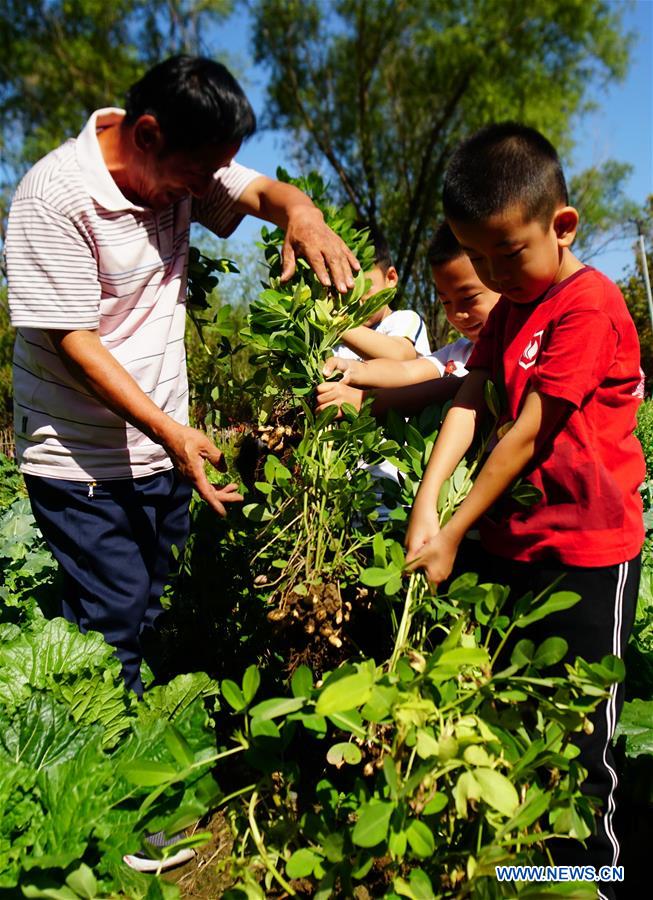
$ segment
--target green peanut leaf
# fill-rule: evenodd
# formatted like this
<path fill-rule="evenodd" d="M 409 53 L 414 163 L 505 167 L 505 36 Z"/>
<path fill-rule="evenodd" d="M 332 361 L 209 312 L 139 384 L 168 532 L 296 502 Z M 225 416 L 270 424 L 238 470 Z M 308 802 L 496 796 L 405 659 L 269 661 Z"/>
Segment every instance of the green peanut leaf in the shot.
<path fill-rule="evenodd" d="M 233 680 L 226 679 L 221 682 L 221 689 L 222 695 L 232 708 L 237 712 L 244 710 L 247 704 L 244 696 L 239 686 Z"/>
<path fill-rule="evenodd" d="M 260 685 L 260 674 L 257 667 L 254 665 L 250 665 L 246 670 L 243 676 L 242 685 L 242 692 L 247 704 L 250 704 L 257 692 Z"/>
<path fill-rule="evenodd" d="M 433 855 L 435 848 L 435 842 L 433 834 L 427 824 L 417 819 L 413 819 L 406 830 L 406 834 L 408 842 L 415 855 L 425 858 Z"/>
<path fill-rule="evenodd" d="M 515 622 L 516 627 L 524 628 L 533 623 L 540 620 L 553 613 L 567 609 L 578 603 L 581 598 L 579 594 L 567 591 L 561 591 L 553 594 L 546 600 L 531 611 L 520 616 Z"/>
<path fill-rule="evenodd" d="M 157 786 L 168 782 L 175 779 L 177 775 L 177 771 L 175 767 L 169 764 L 160 762 L 145 760 L 136 760 L 136 761 L 124 763 L 120 768 L 120 772 L 127 780 L 136 785 L 141 786 Z"/>
<path fill-rule="evenodd" d="M 566 655 L 568 648 L 568 644 L 563 638 L 557 637 L 549 637 L 542 642 L 538 647 L 533 657 L 532 662 L 534 666 L 539 668 L 552 666 L 561 661 Z"/>
<path fill-rule="evenodd" d="M 341 742 L 331 746 L 326 755 L 327 761 L 339 769 L 345 764 L 356 765 L 361 761 L 362 757 L 361 751 L 357 744 L 349 742 Z"/>
<path fill-rule="evenodd" d="M 292 879 L 308 877 L 313 874 L 316 865 L 320 863 L 323 858 L 312 850 L 307 848 L 302 848 L 294 852 L 286 864 L 286 874 Z"/>
<path fill-rule="evenodd" d="M 303 697 L 298 698 L 281 697 L 279 698 L 274 698 L 261 702 L 250 710 L 252 718 L 261 721 L 266 721 L 290 714 L 300 709 L 304 706 L 305 700 Z"/>
<path fill-rule="evenodd" d="M 353 830 L 352 839 L 354 844 L 361 847 L 370 848 L 375 846 L 386 839 L 391 816 L 396 807 L 394 803 L 387 802 L 374 799 L 360 808 L 358 819 Z"/>
<path fill-rule="evenodd" d="M 313 678 L 311 670 L 305 665 L 300 665 L 293 674 L 291 680 L 291 689 L 294 697 L 299 697 L 308 698 L 312 692 L 313 686 Z"/>
<path fill-rule="evenodd" d="M 373 683 L 373 675 L 368 671 L 362 671 L 353 675 L 347 676 L 326 686 L 322 691 L 316 703 L 316 712 L 320 715 L 330 716 L 335 713 L 339 713 L 358 708 L 367 702 L 371 694 Z"/>
<path fill-rule="evenodd" d="M 519 805 L 519 799 L 516 789 L 506 776 L 494 769 L 478 767 L 474 769 L 474 777 L 480 786 L 482 791 L 481 797 L 488 805 L 507 816 L 513 816 Z"/>

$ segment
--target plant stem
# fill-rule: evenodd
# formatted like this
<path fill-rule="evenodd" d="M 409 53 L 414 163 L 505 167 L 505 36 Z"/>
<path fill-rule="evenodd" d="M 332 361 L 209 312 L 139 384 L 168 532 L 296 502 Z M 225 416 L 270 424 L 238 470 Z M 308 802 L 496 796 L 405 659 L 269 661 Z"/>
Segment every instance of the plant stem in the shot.
<path fill-rule="evenodd" d="M 403 652 L 409 636 L 413 613 L 413 605 L 417 588 L 421 574 L 415 572 L 411 575 L 404 603 L 401 620 L 398 629 L 392 654 L 388 666 L 388 673 L 394 672 L 399 656 Z"/>
<path fill-rule="evenodd" d="M 258 799 L 258 792 L 254 791 L 251 796 L 248 808 L 248 820 L 254 842 L 261 858 L 265 866 L 272 876 L 290 896 L 297 896 L 295 891 L 279 872 L 267 853 L 264 842 L 258 827 L 255 817 L 255 810 Z"/>

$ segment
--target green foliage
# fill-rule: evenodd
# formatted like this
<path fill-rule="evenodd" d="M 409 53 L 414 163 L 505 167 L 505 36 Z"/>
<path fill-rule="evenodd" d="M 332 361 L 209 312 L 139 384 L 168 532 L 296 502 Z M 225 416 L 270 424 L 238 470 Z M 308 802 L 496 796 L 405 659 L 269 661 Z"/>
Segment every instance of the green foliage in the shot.
<path fill-rule="evenodd" d="M 602 164 L 588 168 L 569 180 L 569 195 L 571 204 L 578 208 L 580 215 L 580 226 L 577 240 L 574 246 L 574 251 L 584 262 L 588 262 L 599 254 L 617 237 L 622 238 L 627 223 L 638 214 L 638 206 L 624 195 L 624 185 L 634 169 L 631 165 L 609 160 Z"/>
<path fill-rule="evenodd" d="M 0 621 L 30 619 L 40 614 L 40 609 L 53 611 L 54 605 L 55 573 L 58 567 L 46 546 L 34 520 L 28 499 L 18 499 L 0 515 L 0 560 L 2 564 L 2 579 L 0 583 Z"/>
<path fill-rule="evenodd" d="M 653 479 L 653 400 L 648 400 L 641 404 L 638 413 L 636 434 L 641 444 L 646 464 L 647 475 L 647 479 Z"/>
<path fill-rule="evenodd" d="M 0 453 L 0 511 L 2 511 L 12 504 L 17 497 L 25 493 L 24 483 L 15 461 Z"/>
<path fill-rule="evenodd" d="M 233 261 L 225 258 L 211 258 L 195 247 L 191 247 L 189 253 L 187 312 L 194 329 L 186 336 L 187 363 L 190 392 L 189 402 L 191 423 L 203 428 L 212 436 L 214 429 L 250 416 L 250 407 L 244 388 L 245 383 L 251 375 L 246 353 L 238 341 L 238 333 L 243 324 L 244 312 L 222 301 L 222 290 L 216 290 L 223 274 L 236 274 L 240 271 Z"/>
<path fill-rule="evenodd" d="M 394 442 L 385 440 L 367 405 L 359 412 L 346 408 L 337 424 L 335 407 L 314 416 L 310 400 L 326 359 L 344 331 L 362 323 L 390 299 L 392 291 L 383 291 L 363 300 L 369 283 L 361 270 L 350 293 L 343 295 L 323 286 L 302 259 L 294 277 L 286 284 L 280 284 L 282 231 L 264 229 L 262 246 L 269 271 L 268 286 L 251 306 L 246 329 L 241 334 L 256 370 L 254 381 L 262 397 L 259 416 L 265 421 L 290 421 L 294 439 L 291 455 L 283 461 L 270 454 L 255 485 L 255 501 L 246 504 L 243 511 L 249 521 L 262 525 L 257 537 L 259 548 L 252 560 L 259 592 L 276 608 L 269 613 L 275 620 L 302 619 L 308 634 L 318 633 L 336 647 L 341 647 L 340 631 L 345 615 L 342 608 L 342 591 L 356 584 L 364 549 L 370 545 L 377 504 L 370 473 L 361 463 L 377 463 L 398 449 Z M 373 249 L 368 240 L 368 232 L 354 228 L 352 209 L 336 210 L 326 204 L 324 183 L 313 173 L 297 184 L 310 192 L 325 214 L 325 220 L 359 257 L 363 270 L 373 266 Z M 336 594 L 328 599 L 329 622 L 312 617 L 310 605 L 322 606 L 328 586 L 332 586 Z"/>
<path fill-rule="evenodd" d="M 246 329 L 242 332 L 243 339 L 253 355 L 252 363 L 256 369 L 256 384 L 262 388 L 264 415 L 275 405 L 285 404 L 291 408 L 302 405 L 297 401 L 311 393 L 321 377 L 323 363 L 345 331 L 363 323 L 394 297 L 394 289 L 387 289 L 363 299 L 371 284 L 364 274 L 374 266 L 374 250 L 369 240 L 369 231 L 354 228 L 354 210 L 350 207 L 339 210 L 326 204 L 325 196 L 326 188 L 321 178 L 315 172 L 302 179 L 290 179 L 287 173 L 281 169 L 276 173 L 281 180 L 289 181 L 306 191 L 323 211 L 326 224 L 339 235 L 360 260 L 361 268 L 351 292 L 341 295 L 333 287 L 324 287 L 304 260 L 299 260 L 297 273 L 286 284 L 281 284 L 281 246 L 285 237 L 281 229 L 262 229 L 262 245 L 268 270 L 268 286 L 251 305 Z"/>
<path fill-rule="evenodd" d="M 398 3 L 393 0 L 340 0 L 336 3 L 257 0 L 254 9 L 254 47 L 257 60 L 272 73 L 268 88 L 267 122 L 290 133 L 303 166 L 330 167 L 343 200 L 354 205 L 360 218 L 382 227 L 388 236 L 400 275 L 400 291 L 424 311 L 434 336 L 438 335 L 436 312 L 424 249 L 439 219 L 442 176 L 451 149 L 464 136 L 489 122 L 515 118 L 540 129 L 567 154 L 574 117 L 589 106 L 588 97 L 593 84 L 621 78 L 626 70 L 630 41 L 623 28 L 623 5 L 609 5 L 600 0 L 535 0 L 526 7 L 518 0 L 477 0 L 460 3 Z M 565 86 L 552 92 L 551 84 Z"/>
<path fill-rule="evenodd" d="M 228 0 L 165 0 L 118 0 L 110 4 L 95 0 L 6 0 L 0 14 L 0 118 L 5 136 L 6 161 L 12 152 L 20 165 L 34 161 L 69 137 L 78 133 L 85 119 L 95 109 L 112 105 L 121 106 L 127 88 L 151 65 L 172 53 L 197 52 L 203 48 L 202 32 L 225 16 L 231 6 Z"/>
<path fill-rule="evenodd" d="M 625 736 L 625 745 L 627 756 L 636 757 L 640 755 L 648 755 L 653 757 L 653 700 L 634 700 L 634 701 L 626 703 L 618 724 L 615 737 Z"/>
<path fill-rule="evenodd" d="M 124 686 L 120 661 L 98 632 L 82 635 L 76 627 L 60 618 L 43 618 L 44 592 L 53 602 L 53 559 L 44 547 L 26 499 L 18 499 L 0 517 L 0 554 L 4 577 L 0 593 L 0 801 L 4 812 L 0 824 L 0 889 L 17 890 L 21 896 L 72 899 L 84 897 L 179 897 L 176 889 L 161 882 L 158 894 L 152 894 L 151 880 L 124 866 L 122 855 L 138 851 L 146 834 L 164 828 L 173 833 L 191 824 L 219 800 L 220 792 L 210 772 L 220 758 L 204 705 L 205 698 L 216 694 L 216 685 L 205 674 L 188 674 L 152 689 L 140 704 Z"/>
<path fill-rule="evenodd" d="M 638 331 L 641 353 L 641 364 L 646 377 L 646 387 L 649 397 L 653 386 L 653 330 L 646 292 L 641 251 L 639 243 L 633 245 L 633 254 L 636 262 L 625 278 L 619 284 Z M 649 276 L 653 281 L 653 255 L 650 251 L 653 240 L 653 194 L 647 200 L 637 217 L 645 240 Z M 649 463 L 649 473 L 651 468 Z"/>
<path fill-rule="evenodd" d="M 13 425 L 12 361 L 14 340 L 14 332 L 10 325 L 6 284 L 0 284 L 0 454 L 8 451 L 5 434 Z"/>
<path fill-rule="evenodd" d="M 267 890 L 275 882 L 294 895 L 294 879 L 308 880 L 316 897 L 355 896 L 355 885 L 363 883 L 378 896 L 456 897 L 469 894 L 492 898 L 506 896 L 494 876 L 495 864 L 546 861 L 546 842 L 556 836 L 586 837 L 591 830 L 592 808 L 579 789 L 583 775 L 570 734 L 587 726 L 586 716 L 606 694 L 608 685 L 623 678 L 623 665 L 608 656 L 599 664 L 566 664 L 564 676 L 545 672 L 567 652 L 565 642 L 554 638 L 536 649 L 529 640 L 518 643 L 507 661 L 499 650 L 512 627 L 504 611 L 508 593 L 498 586 L 477 584 L 474 576 L 465 575 L 452 585 L 447 597 L 434 598 L 421 582 L 413 598 L 423 623 L 395 658 L 380 666 L 371 659 L 346 663 L 315 685 L 307 667 L 296 670 L 289 696 L 279 696 L 251 705 L 256 696 L 223 684 L 235 714 L 244 717 L 239 739 L 255 783 L 236 821 L 243 855 L 252 839 L 252 863 L 265 865 Z M 554 594 L 538 600 L 525 598 L 518 606 L 523 624 L 577 599 Z M 327 773 L 315 781 L 304 778 L 310 759 Z M 302 768 L 295 762 L 301 747 Z"/>
<path fill-rule="evenodd" d="M 18 887 L 26 897 L 56 896 L 46 891 L 60 890 L 65 898 L 105 896 L 105 892 L 117 892 L 134 899 L 149 896 L 149 880 L 127 868 L 122 861 L 123 854 L 136 851 L 146 834 L 164 827 L 173 833 L 195 821 L 220 796 L 209 770 L 219 757 L 202 700 L 216 690 L 205 675 L 187 675 L 149 693 L 142 704 L 123 685 L 120 662 L 98 633 L 81 634 L 76 627 L 59 618 L 48 622 L 37 617 L 27 626 L 4 625 L 0 633 L 0 799 L 3 809 L 0 836 L 0 888 Z M 83 893 L 93 883 L 93 893 Z"/>

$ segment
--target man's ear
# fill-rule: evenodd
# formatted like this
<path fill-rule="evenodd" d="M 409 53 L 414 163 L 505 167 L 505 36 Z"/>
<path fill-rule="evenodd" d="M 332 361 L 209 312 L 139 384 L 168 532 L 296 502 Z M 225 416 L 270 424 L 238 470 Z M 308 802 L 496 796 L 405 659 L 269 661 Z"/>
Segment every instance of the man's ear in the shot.
<path fill-rule="evenodd" d="M 395 267 L 391 265 L 386 271 L 385 276 L 385 286 L 388 288 L 392 288 L 397 286 L 399 279 L 398 273 Z"/>
<path fill-rule="evenodd" d="M 575 239 L 579 224 L 579 213 L 574 207 L 566 206 L 557 210 L 554 215 L 553 222 L 553 227 L 557 237 L 557 241 L 560 248 L 570 247 Z"/>
<path fill-rule="evenodd" d="M 132 132 L 134 143 L 137 149 L 143 153 L 159 155 L 163 151 L 165 142 L 160 126 L 156 118 L 149 114 L 144 114 L 137 119 L 133 126 Z"/>

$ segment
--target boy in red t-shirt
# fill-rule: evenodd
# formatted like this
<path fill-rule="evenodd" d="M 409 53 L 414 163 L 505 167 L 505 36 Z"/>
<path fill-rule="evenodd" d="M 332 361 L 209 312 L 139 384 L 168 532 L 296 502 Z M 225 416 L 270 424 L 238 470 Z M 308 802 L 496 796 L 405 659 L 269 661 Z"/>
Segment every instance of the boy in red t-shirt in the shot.
<path fill-rule="evenodd" d="M 542 620 L 529 636 L 537 640 L 556 634 L 567 640 L 569 661 L 579 656 L 593 662 L 612 652 L 621 657 L 633 622 L 639 582 L 640 554 L 644 534 L 639 487 L 645 476 L 644 459 L 634 431 L 640 376 L 637 334 L 619 289 L 603 275 L 580 262 L 570 251 L 578 226 L 578 212 L 569 205 L 564 177 L 555 149 L 538 132 L 513 122 L 485 127 L 457 148 L 446 172 L 443 200 L 445 215 L 482 282 L 501 294 L 467 364 L 469 372 L 445 420 L 412 510 L 406 540 L 409 561 L 425 570 L 431 582 L 438 584 L 449 576 L 462 537 L 478 519 L 487 559 L 478 565 L 486 579 L 509 585 L 514 599 L 531 590 L 535 596 L 562 576 L 559 588 L 578 592 L 582 599 L 572 608 Z M 623 700 L 623 687 L 614 685 L 609 698 L 594 714 L 594 734 L 578 736 L 582 764 L 589 770 L 584 790 L 602 800 L 603 812 L 585 850 L 573 840 L 554 850 L 555 862 L 616 866 L 619 848 L 612 821 L 616 778 L 609 747 Z M 489 378 L 505 387 L 508 402 L 497 432 L 501 437 L 477 476 L 473 489 L 450 521 L 439 530 L 436 514 L 437 494 L 473 441 L 477 421 L 484 413 L 484 383 Z M 528 510 L 511 501 L 506 490 L 520 476 L 541 490 L 541 500 Z M 598 897 L 614 897 L 610 884 L 601 882 Z"/>

